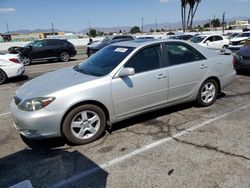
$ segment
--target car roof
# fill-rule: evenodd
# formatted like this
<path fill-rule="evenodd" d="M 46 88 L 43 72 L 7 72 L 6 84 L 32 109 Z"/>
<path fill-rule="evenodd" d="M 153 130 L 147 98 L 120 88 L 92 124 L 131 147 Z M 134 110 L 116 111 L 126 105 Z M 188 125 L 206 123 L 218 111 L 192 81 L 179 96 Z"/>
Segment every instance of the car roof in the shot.
<path fill-rule="evenodd" d="M 191 46 L 200 52 L 208 58 L 213 57 L 217 54 L 212 50 L 209 50 L 206 48 L 199 45 L 195 43 L 183 40 L 175 39 L 153 39 L 151 40 L 133 40 L 121 42 L 114 43 L 109 45 L 110 46 L 115 46 L 128 47 L 141 48 L 145 46 L 157 44 L 167 42 L 178 42 L 187 44 Z"/>
<path fill-rule="evenodd" d="M 222 36 L 219 34 L 199 34 L 201 35 L 196 35 L 199 36 L 205 37 L 216 36 Z"/>

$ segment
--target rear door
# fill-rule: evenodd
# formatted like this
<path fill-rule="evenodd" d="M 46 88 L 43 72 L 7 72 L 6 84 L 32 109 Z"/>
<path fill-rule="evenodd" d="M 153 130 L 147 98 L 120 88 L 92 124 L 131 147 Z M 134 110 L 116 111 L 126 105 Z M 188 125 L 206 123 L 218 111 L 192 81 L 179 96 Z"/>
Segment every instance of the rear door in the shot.
<path fill-rule="evenodd" d="M 169 85 L 168 96 L 168 101 L 169 103 L 190 98 L 195 95 L 195 92 L 201 81 L 206 75 L 208 71 L 210 65 L 206 62 L 206 58 L 194 48 L 186 43 L 178 42 L 168 42 L 163 46 L 168 66 Z"/>
<path fill-rule="evenodd" d="M 160 44 L 148 47 L 141 50 L 130 60 L 123 67 L 130 67 L 135 69 L 135 75 L 127 77 L 119 78 L 114 78 L 111 85 L 112 91 L 113 102 L 116 115 L 117 119 L 132 115 L 158 106 L 166 104 L 167 100 L 168 77 L 166 68 L 162 66 L 162 52 Z"/>
<path fill-rule="evenodd" d="M 60 40 L 49 39 L 51 40 L 47 40 L 46 45 L 46 50 L 45 48 L 47 58 L 57 58 L 61 52 L 64 47 L 63 40 L 62 41 Z"/>

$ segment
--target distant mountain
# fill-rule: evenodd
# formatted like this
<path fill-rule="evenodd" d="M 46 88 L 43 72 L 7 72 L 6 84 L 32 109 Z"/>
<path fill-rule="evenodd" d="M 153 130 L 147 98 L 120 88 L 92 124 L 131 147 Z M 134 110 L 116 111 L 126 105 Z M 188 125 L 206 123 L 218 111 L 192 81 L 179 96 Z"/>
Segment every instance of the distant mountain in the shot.
<path fill-rule="evenodd" d="M 32 33 L 47 32 L 52 32 L 52 29 L 37 29 L 33 30 L 24 29 L 20 30 L 10 31 L 10 34 L 28 34 Z M 61 31 L 67 33 L 73 33 L 75 32 L 69 31 L 63 31 L 58 29 L 54 29 L 54 32 L 59 32 Z M 5 34 L 7 34 L 6 32 Z"/>
<path fill-rule="evenodd" d="M 105 33 L 113 32 L 126 31 L 126 32 L 130 31 L 131 27 L 134 27 L 132 26 L 119 26 L 115 27 L 92 27 L 98 31 L 101 31 Z M 168 22 L 162 23 L 157 24 L 157 29 L 161 30 L 162 29 L 175 29 L 182 28 L 182 23 L 181 21 L 179 22 L 172 23 Z M 156 26 L 155 22 L 154 24 L 147 24 L 143 26 L 143 31 L 146 32 L 150 31 L 151 29 L 155 30 Z M 203 26 L 205 24 L 210 22 L 210 20 L 208 19 L 206 20 L 194 20 L 193 26 L 197 26 L 199 25 Z M 228 23 L 232 21 L 239 20 L 250 20 L 250 18 L 246 17 L 233 17 L 235 18 L 226 19 L 225 21 Z M 85 33 L 89 32 L 89 29 L 83 29 L 85 30 L 81 30 L 80 33 Z M 136 25 L 140 27 L 142 26 L 140 25 Z"/>
<path fill-rule="evenodd" d="M 131 26 L 126 26 L 106 27 L 91 27 L 94 29 L 98 31 L 101 31 L 105 33 L 113 32 L 117 32 L 117 34 L 120 30 L 123 32 L 129 32 L 132 27 L 135 26 L 135 25 Z M 162 23 L 157 24 L 157 29 L 175 29 L 182 28 L 182 24 L 181 21 L 179 22 L 172 23 L 168 22 Z M 28 34 L 36 32 L 52 32 L 52 30 L 50 29 L 40 29 L 30 30 L 24 29 L 22 30 L 12 31 L 9 33 L 15 33 Z M 156 26 L 155 22 L 154 24 L 145 24 L 143 28 L 144 32 L 147 32 L 151 30 L 151 29 L 155 30 Z M 202 26 L 210 21 L 209 19 L 205 20 L 199 20 L 195 19 L 194 22 L 193 26 L 197 26 L 200 25 Z M 55 32 L 57 32 L 61 31 L 67 33 L 88 33 L 89 31 L 89 29 L 84 29 L 78 32 L 68 31 L 64 30 L 54 29 Z M 248 17 L 233 17 L 235 18 L 226 19 L 226 22 L 229 23 L 232 21 L 239 20 L 250 20 L 250 18 Z M 141 25 L 137 25 L 137 26 L 141 27 Z"/>

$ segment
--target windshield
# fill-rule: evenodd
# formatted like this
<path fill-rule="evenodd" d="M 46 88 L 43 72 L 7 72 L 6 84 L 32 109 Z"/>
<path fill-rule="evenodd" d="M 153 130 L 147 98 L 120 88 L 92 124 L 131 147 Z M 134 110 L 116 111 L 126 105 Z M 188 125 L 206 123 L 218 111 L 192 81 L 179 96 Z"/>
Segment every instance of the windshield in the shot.
<path fill-rule="evenodd" d="M 103 43 L 110 40 L 111 39 L 110 36 L 107 36 L 100 41 L 102 43 Z"/>
<path fill-rule="evenodd" d="M 250 37 L 250 33 L 242 33 L 237 36 L 238 37 Z"/>
<path fill-rule="evenodd" d="M 34 42 L 31 42 L 27 44 L 23 47 L 27 47 L 26 48 L 30 46 L 33 46 Z"/>
<path fill-rule="evenodd" d="M 132 52 L 134 48 L 133 47 L 113 46 L 107 46 L 95 54 L 91 56 L 79 65 L 74 68 L 77 71 L 81 72 L 85 74 L 96 76 L 102 76 L 106 75 L 112 71 L 116 66 L 120 64 L 122 60 L 126 57 Z"/>
<path fill-rule="evenodd" d="M 195 36 L 193 37 L 189 40 L 195 43 L 199 43 L 203 41 L 206 37 L 204 36 Z"/>

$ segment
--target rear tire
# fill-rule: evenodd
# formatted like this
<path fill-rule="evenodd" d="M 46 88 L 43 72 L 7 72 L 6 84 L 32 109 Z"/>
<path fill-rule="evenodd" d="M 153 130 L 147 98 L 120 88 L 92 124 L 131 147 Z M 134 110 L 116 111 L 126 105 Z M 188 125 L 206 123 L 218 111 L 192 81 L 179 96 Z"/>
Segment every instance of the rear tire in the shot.
<path fill-rule="evenodd" d="M 198 93 L 197 99 L 196 101 L 199 106 L 204 107 L 212 105 L 215 101 L 217 97 L 218 91 L 218 83 L 213 79 L 208 79 L 210 80 L 206 80 L 201 86 Z"/>
<path fill-rule="evenodd" d="M 95 105 L 94 105 L 88 104 L 90 105 L 84 105 L 77 107 L 71 111 L 69 112 L 64 121 L 62 126 L 62 130 L 63 134 L 70 143 L 77 144 L 86 144 L 96 140 L 97 139 L 101 136 L 105 129 L 106 125 L 106 118 L 105 114 L 101 108 Z"/>
<path fill-rule="evenodd" d="M 0 84 L 1 84 L 5 83 L 8 78 L 5 72 L 1 69 L 0 70 Z"/>
<path fill-rule="evenodd" d="M 70 56 L 68 52 L 64 51 L 66 52 L 61 52 L 59 57 L 61 61 L 66 62 L 70 60 Z"/>
<path fill-rule="evenodd" d="M 20 60 L 21 58 L 21 63 L 22 63 L 26 66 L 31 64 L 31 59 L 27 56 L 21 56 Z"/>

